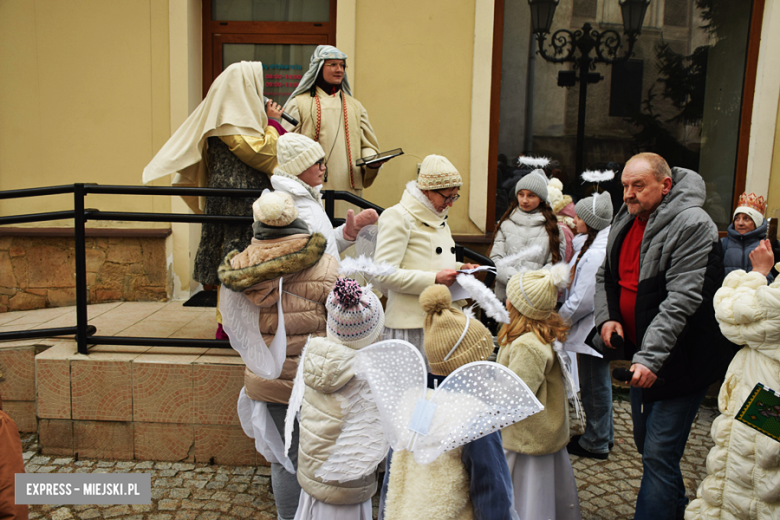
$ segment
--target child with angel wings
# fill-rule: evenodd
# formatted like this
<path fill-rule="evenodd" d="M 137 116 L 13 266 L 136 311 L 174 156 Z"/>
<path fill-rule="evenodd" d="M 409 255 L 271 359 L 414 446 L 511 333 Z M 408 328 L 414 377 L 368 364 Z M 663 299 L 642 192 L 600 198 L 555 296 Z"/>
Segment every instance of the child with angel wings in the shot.
<path fill-rule="evenodd" d="M 502 327 L 498 335 L 500 348 L 497 358 L 498 363 L 509 368 L 525 382 L 544 407 L 543 411 L 526 420 L 503 428 L 502 435 L 506 458 L 511 473 L 517 512 L 522 519 L 580 520 L 581 516 L 575 479 L 566 447 L 570 439 L 569 430 L 568 396 L 573 394 L 573 381 L 567 367 L 563 346 L 569 327 L 555 311 L 558 292 L 568 284 L 570 271 L 566 263 L 558 263 L 550 268 L 518 273 L 510 279 L 506 289 L 510 323 Z"/>
<path fill-rule="evenodd" d="M 501 443 L 500 429 L 541 410 L 539 402 L 521 380 L 509 370 L 495 363 L 485 361 L 493 349 L 492 335 L 481 323 L 452 305 L 450 293 L 446 286 L 436 285 L 424 290 L 419 300 L 424 312 L 424 346 L 431 373 L 427 375 L 423 355 L 412 345 L 401 340 L 385 340 L 365 349 L 358 354 L 359 376 L 368 380 L 381 416 L 385 437 L 392 447 L 387 459 L 388 473 L 385 477 L 380 503 L 379 518 L 389 520 L 420 519 L 454 520 L 466 519 L 515 520 L 511 480 Z"/>
<path fill-rule="evenodd" d="M 360 350 L 376 341 L 384 327 L 384 313 L 380 302 L 369 286 L 361 287 L 354 279 L 340 278 L 326 300 L 327 315 L 326 337 L 311 337 L 302 355 L 290 401 L 286 421 L 286 442 L 290 445 L 296 414 L 300 408 L 300 428 L 297 475 L 302 490 L 295 520 L 372 520 L 371 498 L 377 491 L 377 466 L 384 459 L 388 446 L 384 438 L 378 412 L 367 382 L 354 376 L 354 358 Z"/>

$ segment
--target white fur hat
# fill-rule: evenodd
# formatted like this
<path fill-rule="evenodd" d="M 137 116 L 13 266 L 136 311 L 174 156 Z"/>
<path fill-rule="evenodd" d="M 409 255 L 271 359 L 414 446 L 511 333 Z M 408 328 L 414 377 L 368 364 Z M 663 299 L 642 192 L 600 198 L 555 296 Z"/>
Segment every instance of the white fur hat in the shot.
<path fill-rule="evenodd" d="M 320 144 L 310 138 L 300 134 L 289 132 L 279 137 L 277 144 L 277 152 L 278 166 L 274 171 L 274 173 L 280 172 L 297 177 L 307 169 L 325 157 L 325 153 Z"/>
<path fill-rule="evenodd" d="M 294 221 L 298 216 L 298 212 L 291 197 L 287 193 L 281 192 L 272 192 L 268 191 L 255 201 L 252 206 L 254 220 L 259 221 L 266 225 L 274 227 L 283 227 L 288 225 Z"/>

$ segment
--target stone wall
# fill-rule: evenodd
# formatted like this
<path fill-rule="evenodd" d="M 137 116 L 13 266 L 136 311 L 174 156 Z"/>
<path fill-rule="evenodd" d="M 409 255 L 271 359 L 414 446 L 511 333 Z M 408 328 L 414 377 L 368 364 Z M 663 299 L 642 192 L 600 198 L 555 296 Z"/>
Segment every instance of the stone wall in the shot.
<path fill-rule="evenodd" d="M 0 312 L 34 309 L 75 305 L 75 250 L 73 236 L 0 236 Z M 172 285 L 166 262 L 166 245 L 164 236 L 144 237 L 113 237 L 87 236 L 86 241 L 86 261 L 89 304 L 113 301 L 164 301 L 171 297 Z"/>

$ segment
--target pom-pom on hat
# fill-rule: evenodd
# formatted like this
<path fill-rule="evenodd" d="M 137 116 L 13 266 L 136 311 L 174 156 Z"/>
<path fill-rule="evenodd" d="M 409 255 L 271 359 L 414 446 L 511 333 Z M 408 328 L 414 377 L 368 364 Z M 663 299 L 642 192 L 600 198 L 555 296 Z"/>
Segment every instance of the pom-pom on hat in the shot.
<path fill-rule="evenodd" d="M 459 187 L 463 185 L 462 177 L 454 166 L 447 158 L 437 155 L 429 155 L 423 160 L 417 180 L 417 185 L 420 190 L 437 190 L 455 187 Z"/>
<path fill-rule="evenodd" d="M 288 225 L 294 221 L 298 216 L 298 212 L 291 197 L 287 193 L 281 192 L 271 192 L 269 191 L 265 193 L 253 203 L 252 208 L 254 221 L 259 222 L 272 227 L 283 227 Z"/>
<path fill-rule="evenodd" d="M 767 204 L 765 198 L 762 196 L 758 196 L 754 193 L 744 193 L 740 195 L 738 202 L 738 206 L 734 212 L 733 219 L 740 213 L 745 213 L 754 221 L 756 228 L 760 227 L 763 223 Z"/>
<path fill-rule="evenodd" d="M 565 262 L 561 262 L 548 268 L 538 270 L 519 273 L 511 277 L 506 289 L 507 296 L 511 304 L 523 315 L 534 320 L 540 320 L 548 318 L 555 308 L 559 291 L 568 285 L 570 270 Z"/>
<path fill-rule="evenodd" d="M 313 165 L 319 160 L 324 158 L 325 154 L 320 144 L 305 136 L 297 133 L 288 132 L 277 139 L 277 151 L 278 167 L 274 169 L 274 174 L 279 172 L 298 177 L 297 176 Z"/>
<path fill-rule="evenodd" d="M 600 231 L 610 225 L 613 214 L 613 208 L 611 198 L 608 192 L 606 192 L 581 199 L 575 206 L 575 211 L 578 217 L 584 221 L 590 228 Z"/>
<path fill-rule="evenodd" d="M 380 301 L 369 287 L 361 287 L 357 281 L 347 278 L 340 278 L 336 282 L 325 303 L 328 314 L 327 321 L 327 337 L 331 340 L 337 342 L 354 349 L 359 349 L 375 342 L 384 328 L 384 314 Z"/>
<path fill-rule="evenodd" d="M 520 190 L 527 190 L 532 192 L 538 196 L 543 202 L 549 202 L 548 186 L 548 179 L 543 170 L 541 169 L 536 169 L 523 177 L 515 184 L 514 195 L 516 197 Z"/>
<path fill-rule="evenodd" d="M 461 366 L 474 361 L 486 360 L 493 350 L 493 340 L 492 335 L 485 326 L 477 320 L 467 316 L 460 310 L 452 306 L 451 293 L 445 285 L 433 285 L 422 292 L 419 299 L 422 308 L 426 314 L 424 320 L 424 350 L 433 374 L 446 376 Z"/>

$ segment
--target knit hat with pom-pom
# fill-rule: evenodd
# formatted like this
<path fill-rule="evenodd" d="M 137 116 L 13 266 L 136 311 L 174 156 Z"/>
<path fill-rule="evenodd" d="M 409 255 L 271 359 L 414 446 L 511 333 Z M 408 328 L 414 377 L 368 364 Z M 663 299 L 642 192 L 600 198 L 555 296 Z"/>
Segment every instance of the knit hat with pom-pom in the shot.
<path fill-rule="evenodd" d="M 433 374 L 446 376 L 461 366 L 474 361 L 486 360 L 493 350 L 493 338 L 489 330 L 477 319 L 467 316 L 459 309 L 452 306 L 451 294 L 448 288 L 442 285 L 433 285 L 422 292 L 419 299 L 421 305 L 426 314 L 424 321 L 424 350 Z"/>
<path fill-rule="evenodd" d="M 326 301 L 327 316 L 327 337 L 331 340 L 337 342 L 354 349 L 359 349 L 375 342 L 384 328 L 384 313 L 378 297 L 372 292 L 370 287 L 362 287 L 356 280 L 345 278 L 339 278 L 336 282 Z"/>
<path fill-rule="evenodd" d="M 252 206 L 253 216 L 255 222 L 261 222 L 267 226 L 278 227 L 283 227 L 288 225 L 294 221 L 298 216 L 298 212 L 291 197 L 287 193 L 281 192 L 272 192 L 268 191 L 255 201 Z"/>
<path fill-rule="evenodd" d="M 515 274 L 510 280 L 506 289 L 506 294 L 511 303 L 520 313 L 529 318 L 539 320 L 548 318 L 555 308 L 558 292 L 567 286 L 569 279 L 570 271 L 566 263 L 562 262 L 547 268 Z"/>

